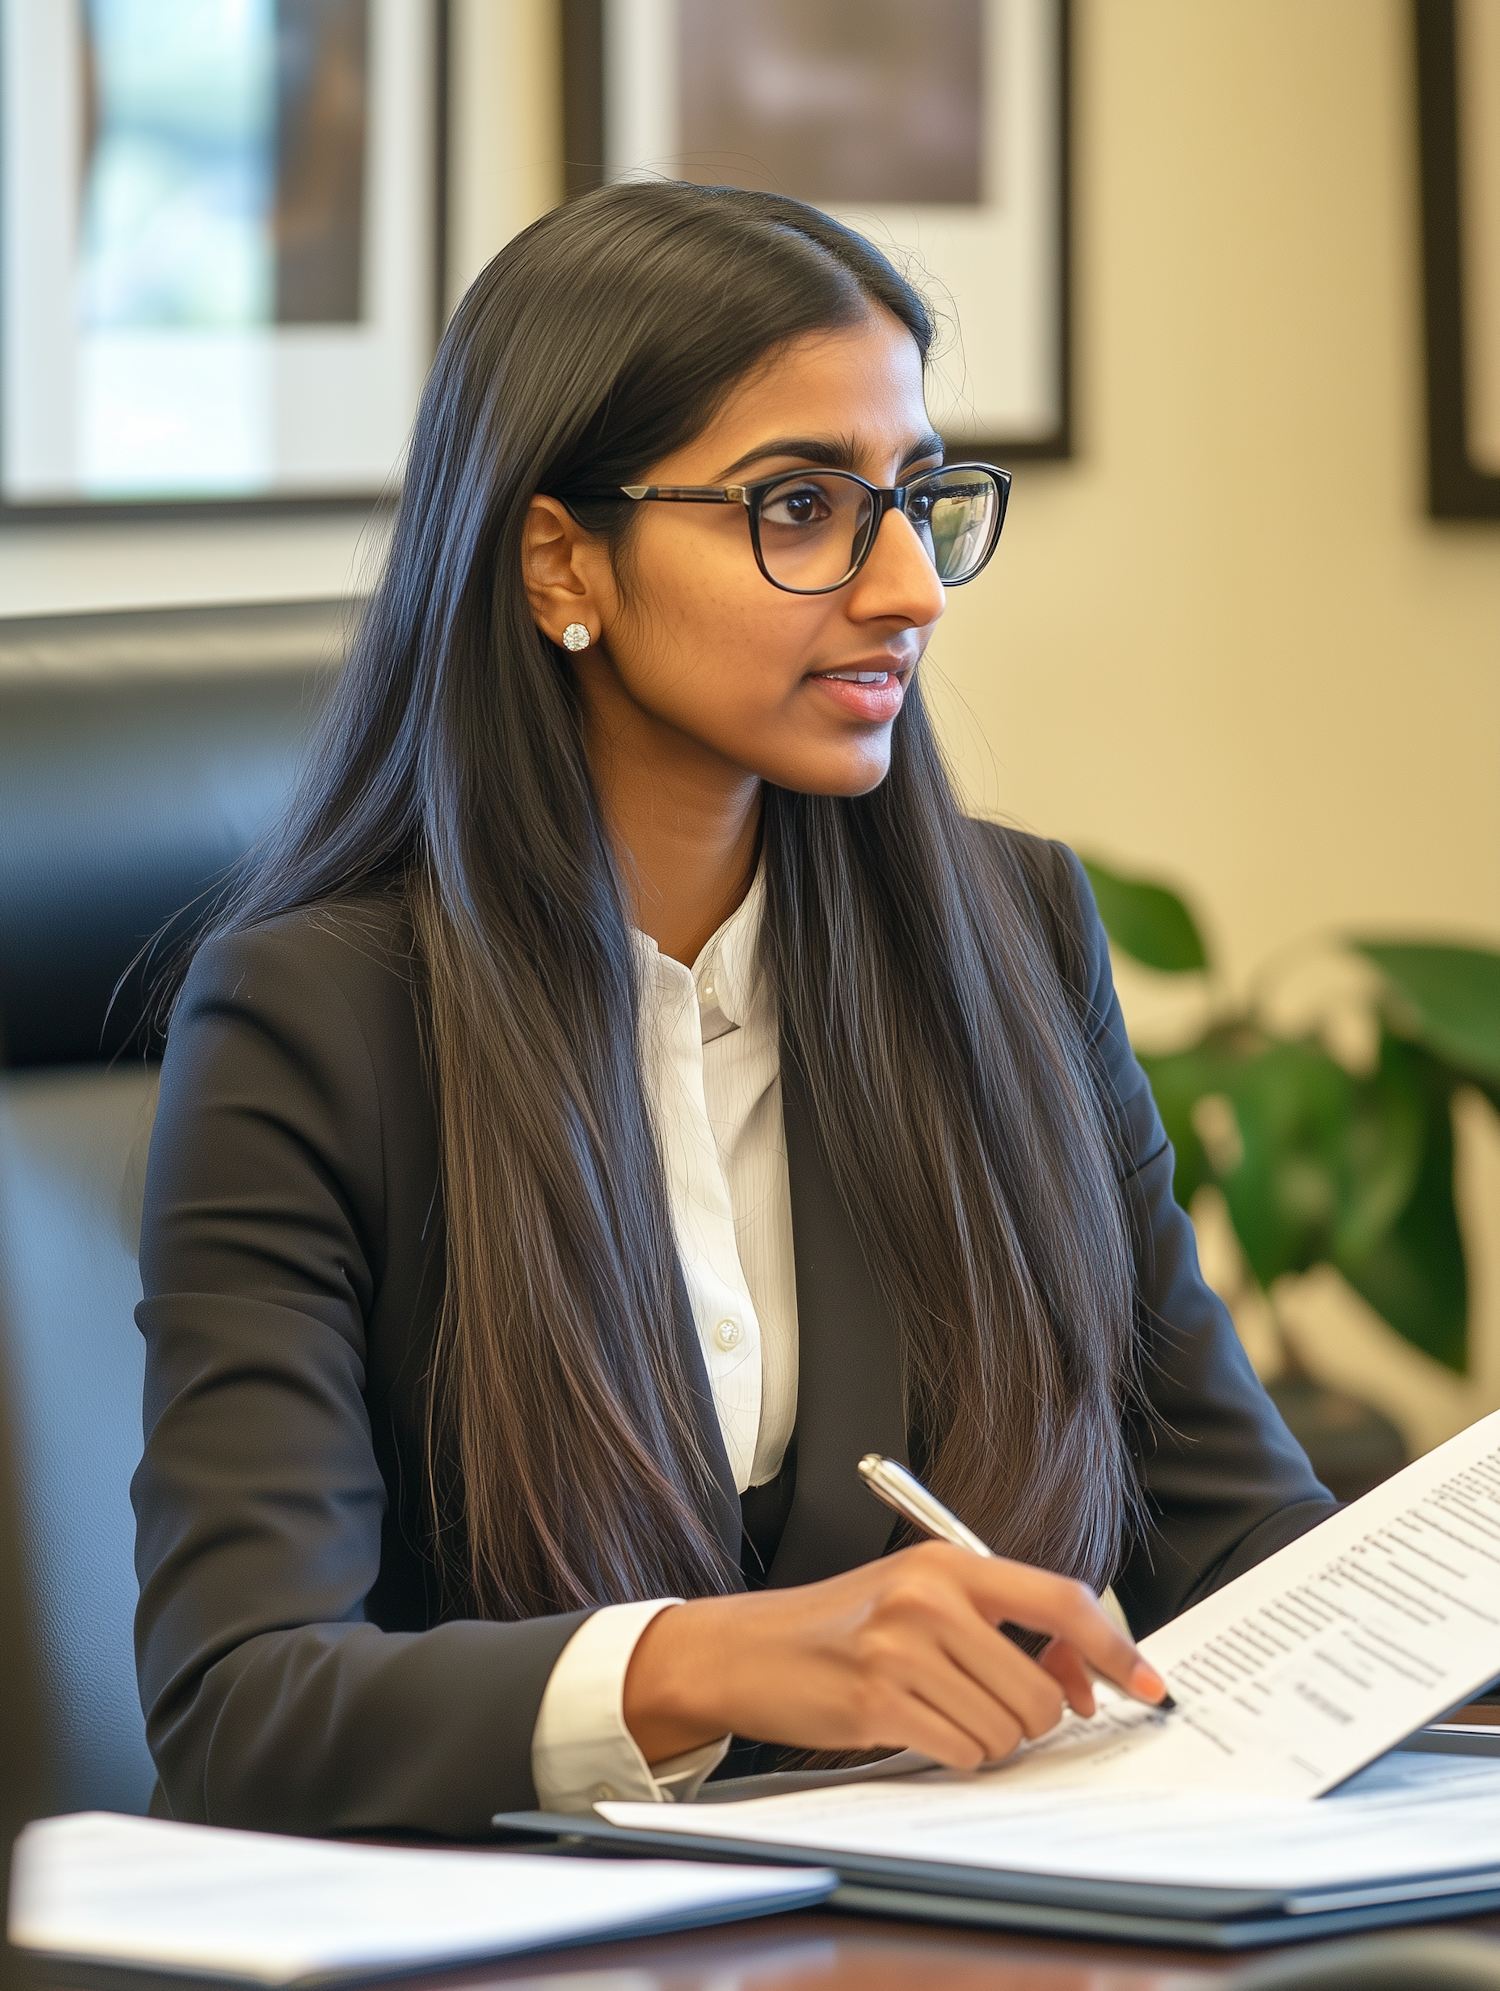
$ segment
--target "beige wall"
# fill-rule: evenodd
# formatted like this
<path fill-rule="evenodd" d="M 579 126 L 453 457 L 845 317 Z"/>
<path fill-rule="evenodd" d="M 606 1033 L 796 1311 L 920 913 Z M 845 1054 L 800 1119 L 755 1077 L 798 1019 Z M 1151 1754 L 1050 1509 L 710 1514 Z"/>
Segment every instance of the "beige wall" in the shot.
<path fill-rule="evenodd" d="M 997 566 L 953 605 L 933 649 L 949 747 L 972 796 L 1025 824 L 1181 883 L 1201 907 L 1233 980 L 1301 936 L 1337 927 L 1500 940 L 1500 526 L 1435 525 L 1425 517 L 1419 255 L 1410 7 L 1394 0 L 1079 0 L 1076 83 L 1078 456 L 1068 464 L 1021 469 Z M 1390 1338 L 1331 1275 L 1279 1294 L 1313 1364 L 1380 1397 L 1423 1444 L 1500 1401 L 1500 1143 L 1491 1114 L 1478 1105 L 1461 1127 L 1470 1235 L 1482 1262 L 1475 1310 L 1481 1374 L 1464 1390 Z M 1310 1013 L 1335 981 L 1325 961 L 1298 955 L 1287 980 L 1288 1008 Z M 1136 1028 L 1161 1033 L 1173 1008 L 1132 977 L 1125 994 Z"/>
<path fill-rule="evenodd" d="M 451 185 L 448 248 L 450 305 L 457 301 L 482 266 L 510 236 L 563 199 L 560 10 L 557 0 L 453 0 L 451 15 L 453 44 L 450 75 Z"/>

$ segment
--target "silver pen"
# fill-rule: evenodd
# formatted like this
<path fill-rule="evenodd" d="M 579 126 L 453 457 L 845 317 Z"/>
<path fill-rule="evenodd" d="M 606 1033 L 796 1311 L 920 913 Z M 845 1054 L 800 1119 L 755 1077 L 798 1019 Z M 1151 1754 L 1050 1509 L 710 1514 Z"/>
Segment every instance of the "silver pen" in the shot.
<path fill-rule="evenodd" d="M 858 1469 L 869 1490 L 889 1507 L 934 1538 L 989 1559 L 996 1559 L 994 1550 L 939 1501 L 908 1469 L 893 1460 L 871 1452 L 860 1459 Z M 1168 1713 L 1176 1707 L 1173 1697 L 1167 1692 L 1160 1701 L 1151 1702 L 1138 1695 L 1143 1704 Z M 1109 1681 L 1085 1660 L 1084 1664 L 1091 1678 L 1130 1693 Z"/>

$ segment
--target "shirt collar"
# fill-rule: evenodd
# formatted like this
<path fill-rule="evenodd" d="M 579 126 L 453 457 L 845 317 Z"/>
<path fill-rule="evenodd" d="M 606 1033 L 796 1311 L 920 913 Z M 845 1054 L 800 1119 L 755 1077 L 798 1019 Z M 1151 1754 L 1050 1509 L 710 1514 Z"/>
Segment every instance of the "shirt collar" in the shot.
<path fill-rule="evenodd" d="M 763 867 L 759 867 L 744 900 L 706 942 L 690 970 L 660 952 L 655 941 L 639 929 L 631 929 L 631 938 L 653 1002 L 671 1005 L 686 998 L 690 987 L 696 999 L 705 1044 L 746 1024 L 760 987 L 759 944 L 765 897 Z"/>
<path fill-rule="evenodd" d="M 629 932 L 646 995 L 647 1016 L 664 1017 L 692 997 L 704 1043 L 711 1043 L 748 1023 L 761 987 L 761 919 L 765 910 L 765 875 L 758 869 L 744 898 L 702 948 L 690 969 L 674 961 L 635 925 Z"/>
<path fill-rule="evenodd" d="M 748 1017 L 759 983 L 759 943 L 765 903 L 764 865 L 761 861 L 744 900 L 705 945 L 694 963 L 693 974 L 702 1008 L 715 1001 L 730 1027 L 742 1026 Z"/>

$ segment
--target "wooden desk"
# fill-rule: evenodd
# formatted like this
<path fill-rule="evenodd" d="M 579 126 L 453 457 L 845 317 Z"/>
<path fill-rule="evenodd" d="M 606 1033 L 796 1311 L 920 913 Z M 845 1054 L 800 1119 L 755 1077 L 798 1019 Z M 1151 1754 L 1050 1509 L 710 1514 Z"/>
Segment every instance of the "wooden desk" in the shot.
<path fill-rule="evenodd" d="M 674 1936 L 612 1943 L 423 1980 L 423 1991 L 479 1991 L 486 1986 L 535 1987 L 535 1991 L 733 1991 L 1196 1991 L 1207 1977 L 1227 1975 L 1255 1959 L 1290 1953 L 1263 1949 L 1232 1956 L 1200 1951 L 1153 1949 L 964 1930 L 811 1911 Z M 1441 1926 L 1485 1933 L 1500 1943 L 1499 1916 Z"/>

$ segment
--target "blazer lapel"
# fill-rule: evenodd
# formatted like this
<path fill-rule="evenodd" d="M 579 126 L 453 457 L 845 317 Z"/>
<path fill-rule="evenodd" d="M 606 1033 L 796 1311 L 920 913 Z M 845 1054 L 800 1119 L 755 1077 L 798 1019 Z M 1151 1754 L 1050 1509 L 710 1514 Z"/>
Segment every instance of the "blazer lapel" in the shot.
<path fill-rule="evenodd" d="M 907 1438 L 897 1331 L 831 1176 L 795 1064 L 784 1048 L 781 1065 L 783 1116 L 788 1155 L 799 1323 L 799 1360 L 795 1492 L 784 1532 L 766 1580 L 776 1587 L 820 1580 L 880 1556 L 896 1525 L 895 1517 L 869 1493 L 857 1472 L 858 1459 L 871 1450 L 907 1462 Z"/>
<path fill-rule="evenodd" d="M 738 1495 L 724 1443 L 680 1262 L 675 1269 L 674 1296 L 674 1318 L 683 1373 L 687 1379 L 692 1410 L 704 1456 L 712 1468 L 713 1478 L 705 1515 L 738 1576 L 740 1565 L 742 1521 Z"/>

